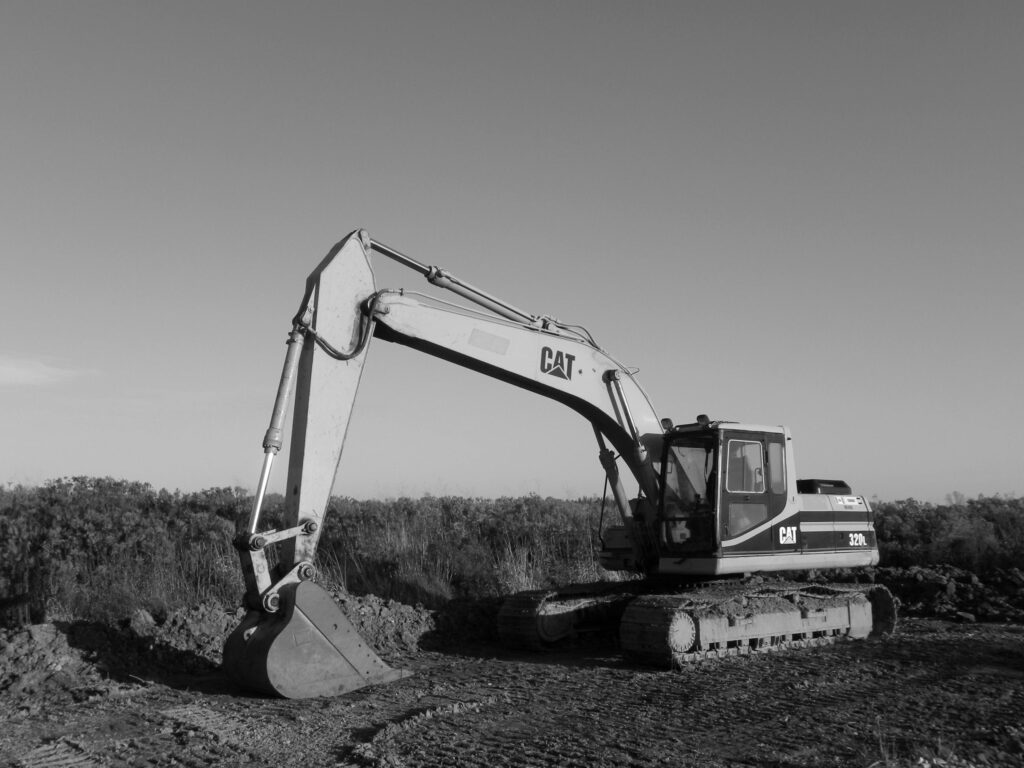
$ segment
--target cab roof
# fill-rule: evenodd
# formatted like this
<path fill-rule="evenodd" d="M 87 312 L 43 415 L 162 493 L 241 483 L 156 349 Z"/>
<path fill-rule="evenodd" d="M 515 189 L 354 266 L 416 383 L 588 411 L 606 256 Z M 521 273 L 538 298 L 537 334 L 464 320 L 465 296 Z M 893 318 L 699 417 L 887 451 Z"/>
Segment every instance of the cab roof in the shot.
<path fill-rule="evenodd" d="M 781 434 L 789 437 L 789 432 L 787 428 L 781 425 L 768 425 L 720 420 L 713 421 L 709 420 L 675 426 L 666 432 L 667 437 L 676 434 L 685 434 L 708 430 L 714 430 L 718 431 L 725 430 L 745 432 L 757 432 L 775 434 Z"/>

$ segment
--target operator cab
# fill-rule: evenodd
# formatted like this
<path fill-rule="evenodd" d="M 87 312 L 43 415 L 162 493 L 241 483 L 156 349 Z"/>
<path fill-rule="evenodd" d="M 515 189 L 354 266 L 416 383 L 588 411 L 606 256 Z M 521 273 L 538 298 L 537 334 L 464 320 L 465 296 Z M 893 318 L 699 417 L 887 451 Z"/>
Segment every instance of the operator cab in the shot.
<path fill-rule="evenodd" d="M 675 426 L 665 433 L 661 469 L 661 496 L 658 512 L 660 542 L 669 555 L 710 554 L 720 550 L 723 542 L 733 542 L 754 531 L 760 531 L 745 538 L 751 549 L 773 550 L 771 527 L 763 524 L 785 510 L 788 495 L 787 458 L 787 437 L 784 428 L 711 420 L 702 415 L 692 424 Z"/>

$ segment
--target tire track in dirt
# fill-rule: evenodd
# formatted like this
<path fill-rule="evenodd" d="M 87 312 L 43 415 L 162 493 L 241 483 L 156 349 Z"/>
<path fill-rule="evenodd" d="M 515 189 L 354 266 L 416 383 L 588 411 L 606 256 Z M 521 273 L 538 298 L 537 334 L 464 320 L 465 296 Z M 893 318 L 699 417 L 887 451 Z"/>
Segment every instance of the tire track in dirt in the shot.
<path fill-rule="evenodd" d="M 21 768 L 99 768 L 99 764 L 79 746 L 63 741 L 58 741 L 37 747 L 21 757 L 15 764 Z"/>
<path fill-rule="evenodd" d="M 869 765 L 881 759 L 880 747 L 909 759 L 897 764 L 910 766 L 924 747 L 946 745 L 978 765 L 1024 765 L 1024 628 L 913 623 L 898 637 L 746 658 L 733 658 L 675 671 L 643 669 L 624 663 L 611 648 L 585 647 L 574 653 L 517 656 L 488 645 L 466 650 L 475 656 L 423 651 L 398 661 L 416 675 L 392 685 L 362 689 L 344 697 L 298 701 L 258 698 L 235 691 L 216 675 L 197 689 L 159 685 L 115 687 L 86 699 L 25 697 L 0 703 L 6 719 L 0 733 L 0 764 L 30 768 L 74 768 L 87 765 L 208 768 L 223 765 L 288 766 L 513 766 L 703 766 L 714 768 L 771 764 L 786 768 Z M 975 756 L 994 755 L 987 763 Z"/>
<path fill-rule="evenodd" d="M 733 659 L 675 672 L 647 672 L 623 667 L 571 668 L 512 659 L 495 664 L 495 673 L 487 677 L 487 689 L 502 692 L 476 707 L 439 713 L 428 721 L 379 735 L 364 764 L 422 766 L 458 764 L 539 766 L 657 764 L 668 758 L 678 765 L 713 765 L 714 761 L 807 763 L 809 751 L 830 756 L 836 764 L 867 764 L 887 740 L 912 750 L 915 744 L 948 744 L 952 733 L 985 742 L 993 731 L 1012 729 L 1024 708 L 1024 685 L 992 698 L 975 671 L 981 656 L 999 658 L 962 642 L 935 637 L 872 641 L 744 659 Z M 479 681 L 463 679 L 463 695 L 479 690 Z M 986 732 L 972 731 L 972 723 L 985 723 Z"/>

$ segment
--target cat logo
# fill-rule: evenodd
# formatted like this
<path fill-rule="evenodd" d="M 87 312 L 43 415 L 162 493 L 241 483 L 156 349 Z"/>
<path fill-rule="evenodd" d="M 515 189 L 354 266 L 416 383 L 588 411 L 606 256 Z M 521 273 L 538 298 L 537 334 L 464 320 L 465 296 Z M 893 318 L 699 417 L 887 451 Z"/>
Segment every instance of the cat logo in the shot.
<path fill-rule="evenodd" d="M 575 355 L 552 350 L 549 346 L 542 347 L 540 359 L 540 372 L 548 374 L 566 380 L 571 380 L 573 371 L 572 366 L 575 359 Z"/>
<path fill-rule="evenodd" d="M 779 528 L 779 544 L 791 544 L 795 545 L 797 542 L 797 526 L 785 526 Z"/>

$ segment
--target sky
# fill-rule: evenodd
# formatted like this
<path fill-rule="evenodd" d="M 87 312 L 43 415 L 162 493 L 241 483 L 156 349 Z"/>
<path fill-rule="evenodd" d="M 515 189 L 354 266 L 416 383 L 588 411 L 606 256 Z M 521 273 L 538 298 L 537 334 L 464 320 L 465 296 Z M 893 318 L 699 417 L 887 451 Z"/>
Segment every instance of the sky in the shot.
<path fill-rule="evenodd" d="M 800 477 L 841 478 L 867 498 L 942 501 L 951 493 L 1024 495 L 1024 344 L 1024 4 L 1017 2 L 599 2 L 144 2 L 0 0 L 0 424 L 0 483 L 33 485 L 68 475 L 112 476 L 184 491 L 256 484 L 286 338 L 308 274 L 336 241 L 357 228 L 423 263 L 437 265 L 527 311 L 585 325 L 607 352 L 632 367 L 660 414 L 683 424 L 698 415 L 791 427 Z M 379 340 L 370 349 L 334 493 L 359 498 L 435 495 L 579 497 L 601 494 L 603 477 L 590 424 L 557 403 Z M 430 289 L 419 275 L 377 259 L 378 287 Z M 280 460 L 271 488 L 284 485 Z"/>

